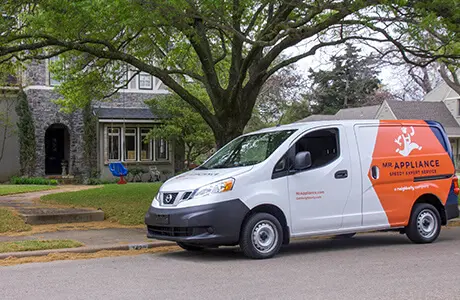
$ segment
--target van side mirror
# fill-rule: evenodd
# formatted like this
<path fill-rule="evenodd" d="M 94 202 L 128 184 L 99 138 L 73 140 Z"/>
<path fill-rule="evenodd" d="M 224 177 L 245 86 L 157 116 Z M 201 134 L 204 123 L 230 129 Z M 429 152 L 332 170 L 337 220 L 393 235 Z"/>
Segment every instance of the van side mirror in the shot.
<path fill-rule="evenodd" d="M 304 151 L 296 154 L 295 158 L 295 162 L 294 164 L 295 170 L 300 171 L 307 169 L 312 165 L 311 156 L 310 152 L 308 151 Z"/>

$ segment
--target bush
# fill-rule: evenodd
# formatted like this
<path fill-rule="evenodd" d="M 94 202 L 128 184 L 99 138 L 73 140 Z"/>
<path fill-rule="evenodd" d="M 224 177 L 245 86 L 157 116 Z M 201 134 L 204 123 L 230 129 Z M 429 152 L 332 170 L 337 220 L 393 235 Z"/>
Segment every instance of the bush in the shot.
<path fill-rule="evenodd" d="M 85 184 L 90 185 L 97 185 L 114 184 L 118 182 L 118 180 L 116 179 L 108 180 L 104 180 L 97 178 L 88 178 L 85 183 Z"/>
<path fill-rule="evenodd" d="M 37 185 L 58 185 L 58 181 L 55 179 L 49 179 L 38 177 L 15 177 L 17 176 L 10 178 L 10 183 L 20 185 L 20 184 Z"/>

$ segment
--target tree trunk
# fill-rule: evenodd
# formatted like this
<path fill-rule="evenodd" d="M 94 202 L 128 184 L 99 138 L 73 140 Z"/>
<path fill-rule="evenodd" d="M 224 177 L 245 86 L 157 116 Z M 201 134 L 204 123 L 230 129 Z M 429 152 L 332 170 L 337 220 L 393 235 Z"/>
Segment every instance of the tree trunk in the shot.
<path fill-rule="evenodd" d="M 221 129 L 213 129 L 214 136 L 216 141 L 216 145 L 217 149 L 219 149 L 235 138 L 243 134 L 245 127 L 249 120 L 244 120 L 247 118 L 237 117 L 228 116 L 219 118 L 221 126 Z"/>
<path fill-rule="evenodd" d="M 191 157 L 191 154 L 193 146 L 193 145 L 191 146 L 187 145 L 187 154 L 186 152 L 187 167 L 186 165 L 187 170 L 191 170 L 190 169 L 191 162 L 190 164 Z"/>

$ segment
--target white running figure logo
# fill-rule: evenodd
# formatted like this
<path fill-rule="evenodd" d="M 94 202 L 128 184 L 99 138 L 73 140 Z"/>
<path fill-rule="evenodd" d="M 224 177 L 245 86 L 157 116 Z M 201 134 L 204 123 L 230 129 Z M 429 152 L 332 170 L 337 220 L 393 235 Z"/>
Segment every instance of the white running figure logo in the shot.
<path fill-rule="evenodd" d="M 408 133 L 408 131 L 406 127 L 401 128 L 402 133 L 397 139 L 393 140 L 401 147 L 403 142 L 403 149 L 398 148 L 397 147 L 396 152 L 406 157 L 407 156 L 415 149 L 421 150 L 423 148 L 416 143 L 411 141 L 411 137 L 414 136 L 415 132 L 414 128 L 411 125 L 411 133 Z M 401 139 L 403 140 L 401 143 Z"/>

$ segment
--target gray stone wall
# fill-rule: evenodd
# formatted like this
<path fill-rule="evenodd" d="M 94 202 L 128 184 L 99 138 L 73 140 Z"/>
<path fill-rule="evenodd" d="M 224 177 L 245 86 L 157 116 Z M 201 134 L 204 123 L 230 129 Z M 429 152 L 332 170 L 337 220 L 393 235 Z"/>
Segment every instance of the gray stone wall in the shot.
<path fill-rule="evenodd" d="M 81 175 L 85 170 L 83 159 L 83 117 L 81 111 L 68 114 L 61 112 L 59 106 L 51 101 L 58 98 L 58 94 L 51 90 L 38 90 L 30 89 L 26 91 L 31 110 L 35 121 L 35 130 L 37 147 L 36 148 L 37 159 L 35 171 L 36 176 L 45 176 L 45 134 L 47 129 L 54 124 L 62 124 L 66 126 L 69 132 L 70 143 L 69 148 L 69 173 L 73 175 Z"/>
<path fill-rule="evenodd" d="M 27 68 L 24 73 L 25 76 L 24 81 L 25 79 L 24 85 L 28 86 L 33 85 L 39 85 L 43 86 L 45 85 L 49 85 L 46 65 L 47 65 L 46 61 L 31 61 L 27 66 Z"/>

